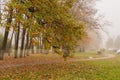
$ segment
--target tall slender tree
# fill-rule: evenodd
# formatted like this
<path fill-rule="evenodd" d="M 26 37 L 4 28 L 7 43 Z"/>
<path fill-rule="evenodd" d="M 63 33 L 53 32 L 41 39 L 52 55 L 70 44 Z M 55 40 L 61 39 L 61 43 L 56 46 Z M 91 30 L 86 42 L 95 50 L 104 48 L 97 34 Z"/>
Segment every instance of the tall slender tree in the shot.
<path fill-rule="evenodd" d="M 7 11 L 9 12 L 7 18 L 6 24 L 5 27 L 6 25 L 5 30 L 3 42 L 0 53 L 0 60 L 3 60 L 3 58 L 6 48 L 8 38 L 10 27 L 11 21 L 12 23 L 13 10 L 11 6 L 8 7 L 10 7 Z"/>

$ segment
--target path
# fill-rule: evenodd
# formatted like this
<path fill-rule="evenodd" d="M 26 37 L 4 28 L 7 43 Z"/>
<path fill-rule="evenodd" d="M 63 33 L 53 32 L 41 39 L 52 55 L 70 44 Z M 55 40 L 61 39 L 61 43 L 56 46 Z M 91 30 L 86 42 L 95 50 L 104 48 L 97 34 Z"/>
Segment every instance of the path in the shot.
<path fill-rule="evenodd" d="M 57 60 L 53 60 L 55 61 L 42 62 L 33 62 L 29 63 L 25 64 L 27 63 L 15 64 L 8 64 L 0 65 L 0 69 L 2 69 L 14 67 L 20 67 L 25 66 L 36 65 L 49 64 L 57 63 L 61 63 L 63 61 Z M 105 59 L 114 58 L 115 56 L 116 55 L 108 54 L 103 57 L 97 58 L 92 58 L 84 59 L 80 59 L 68 60 L 70 62 L 83 61 L 96 60 L 101 60 Z"/>
<path fill-rule="evenodd" d="M 115 55 L 111 54 L 105 54 L 104 57 L 94 58 L 82 59 L 70 60 L 71 61 L 83 61 L 96 60 L 100 60 L 112 58 L 117 57 Z"/>

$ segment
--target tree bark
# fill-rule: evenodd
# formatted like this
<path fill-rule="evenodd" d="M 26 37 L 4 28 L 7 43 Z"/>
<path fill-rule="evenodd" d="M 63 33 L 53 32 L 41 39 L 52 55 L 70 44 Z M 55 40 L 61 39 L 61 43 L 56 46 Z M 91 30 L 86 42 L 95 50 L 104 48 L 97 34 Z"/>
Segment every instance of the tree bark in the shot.
<path fill-rule="evenodd" d="M 20 25 L 18 23 L 17 27 L 18 25 L 18 31 L 16 32 L 15 39 L 15 47 L 14 58 L 18 58 L 18 51 L 19 39 L 20 29 Z"/>
<path fill-rule="evenodd" d="M 10 41 L 9 47 L 8 56 L 10 56 L 11 49 L 12 43 L 13 38 L 14 30 L 13 30 Z"/>
<path fill-rule="evenodd" d="M 32 44 L 31 40 L 33 39 L 29 37 L 30 39 L 29 40 L 27 53 L 28 54 L 30 55 L 30 51 Z"/>
<path fill-rule="evenodd" d="M 3 42 L 0 54 L 0 60 L 4 60 L 3 59 L 6 48 L 8 38 L 9 32 L 9 27 L 6 27 L 5 31 L 4 36 Z"/>
<path fill-rule="evenodd" d="M 6 26 L 4 36 L 3 43 L 1 49 L 0 56 L 0 60 L 3 60 L 4 54 L 6 49 L 8 37 L 9 33 L 10 27 Z M 9 13 L 9 16 L 7 20 L 7 24 L 10 24 L 12 21 L 12 12 L 13 10 L 11 8 L 11 13 Z"/>
<path fill-rule="evenodd" d="M 24 50 L 24 44 L 25 38 L 26 28 L 24 29 L 23 27 L 22 38 L 21 45 L 20 54 L 20 58 L 24 57 L 23 56 Z"/>
<path fill-rule="evenodd" d="M 29 46 L 29 33 L 27 31 L 26 42 L 25 49 L 24 58 L 26 54 L 28 57 L 29 55 L 29 50 L 28 52 Z"/>
<path fill-rule="evenodd" d="M 35 52 L 34 49 L 34 45 L 32 43 L 31 50 L 32 54 L 36 53 Z"/>

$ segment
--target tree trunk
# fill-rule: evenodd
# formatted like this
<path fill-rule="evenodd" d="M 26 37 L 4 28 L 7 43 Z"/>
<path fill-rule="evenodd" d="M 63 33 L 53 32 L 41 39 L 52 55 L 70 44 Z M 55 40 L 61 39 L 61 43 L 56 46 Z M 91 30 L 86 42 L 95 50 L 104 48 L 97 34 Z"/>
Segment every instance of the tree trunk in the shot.
<path fill-rule="evenodd" d="M 35 52 L 34 49 L 34 45 L 32 43 L 31 50 L 32 54 L 36 53 Z"/>
<path fill-rule="evenodd" d="M 8 56 L 10 56 L 11 48 L 13 38 L 14 30 L 13 30 L 10 41 L 9 47 Z"/>
<path fill-rule="evenodd" d="M 37 49 L 36 53 L 40 53 L 40 37 L 37 39 L 39 39 L 38 42 Z"/>
<path fill-rule="evenodd" d="M 20 58 L 24 57 L 23 56 L 24 50 L 24 45 L 25 37 L 26 29 L 23 28 L 22 37 L 21 45 L 20 54 Z"/>
<path fill-rule="evenodd" d="M 18 31 L 16 32 L 15 39 L 15 47 L 14 58 L 17 58 L 18 56 L 18 51 L 19 39 L 20 29 L 20 25 L 16 25 L 18 26 Z"/>
<path fill-rule="evenodd" d="M 40 53 L 43 53 L 43 34 L 41 32 L 40 37 Z"/>
<path fill-rule="evenodd" d="M 6 49 L 8 37 L 9 33 L 10 27 L 6 27 L 5 30 L 4 37 L 1 49 L 0 56 L 0 60 L 3 60 L 4 54 Z M 9 13 L 9 16 L 7 20 L 7 24 L 10 24 L 12 21 L 12 10 L 11 8 L 11 13 Z"/>
<path fill-rule="evenodd" d="M 4 54 L 6 49 L 7 41 L 9 33 L 9 27 L 6 27 L 5 31 L 4 36 L 3 42 L 0 54 L 0 60 L 3 60 Z"/>
<path fill-rule="evenodd" d="M 29 46 L 29 33 L 27 33 L 27 34 L 26 38 L 27 36 L 26 41 L 25 50 L 24 57 L 25 55 L 29 56 L 29 50 L 28 52 Z"/>
<path fill-rule="evenodd" d="M 27 53 L 30 54 L 30 50 L 32 45 L 32 41 L 31 43 L 32 38 L 31 37 L 28 44 L 28 48 Z"/>

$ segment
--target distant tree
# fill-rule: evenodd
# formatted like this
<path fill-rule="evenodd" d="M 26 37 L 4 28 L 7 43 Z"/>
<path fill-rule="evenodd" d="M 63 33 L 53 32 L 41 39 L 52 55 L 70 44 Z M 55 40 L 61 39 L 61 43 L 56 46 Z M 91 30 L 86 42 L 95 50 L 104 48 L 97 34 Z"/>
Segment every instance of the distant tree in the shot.
<path fill-rule="evenodd" d="M 81 23 L 84 23 L 86 27 L 85 28 L 87 34 L 86 38 L 82 39 L 77 43 L 81 42 L 81 48 L 87 49 L 94 48 L 99 49 L 102 42 L 102 41 L 101 37 L 100 32 L 99 30 L 103 28 L 100 26 L 104 24 L 100 24 L 101 20 L 100 18 L 102 18 L 97 16 L 96 15 L 97 11 L 94 6 L 96 1 L 98 0 L 88 0 L 90 1 L 86 0 L 76 0 L 76 2 L 71 10 L 71 11 L 74 15 L 77 20 Z M 79 43 L 78 45 L 80 45 Z"/>
<path fill-rule="evenodd" d="M 90 37 L 87 36 L 85 37 L 80 40 L 79 40 L 77 44 L 78 44 L 76 48 L 79 52 L 83 52 L 87 50 L 89 46 L 91 41 Z"/>
<path fill-rule="evenodd" d="M 94 7 L 95 3 L 97 0 L 88 0 L 90 1 L 86 0 L 76 0 L 76 2 L 74 4 L 73 9 L 72 7 L 71 11 L 74 15 L 79 21 L 81 24 L 82 22 L 86 24 L 86 29 L 98 29 L 100 26 L 99 22 L 99 18 L 97 17 L 95 17 L 97 12 L 96 8 Z"/>
<path fill-rule="evenodd" d="M 120 34 L 119 36 L 117 36 L 116 40 L 115 38 L 114 46 L 116 49 L 120 49 Z"/>
<path fill-rule="evenodd" d="M 106 48 L 109 49 L 114 48 L 114 43 L 113 38 L 108 38 L 106 44 Z M 116 47 L 118 45 L 116 43 L 119 41 L 115 42 Z M 116 38 L 116 40 L 117 40 L 117 39 Z"/>
<path fill-rule="evenodd" d="M 102 43 L 102 39 L 100 33 L 97 32 L 97 33 L 91 31 L 87 31 L 87 33 L 86 37 L 82 38 L 79 42 L 78 40 L 78 46 L 79 44 L 78 49 L 79 47 L 80 51 L 90 50 L 93 49 L 91 50 L 96 50 L 100 49 Z"/>

